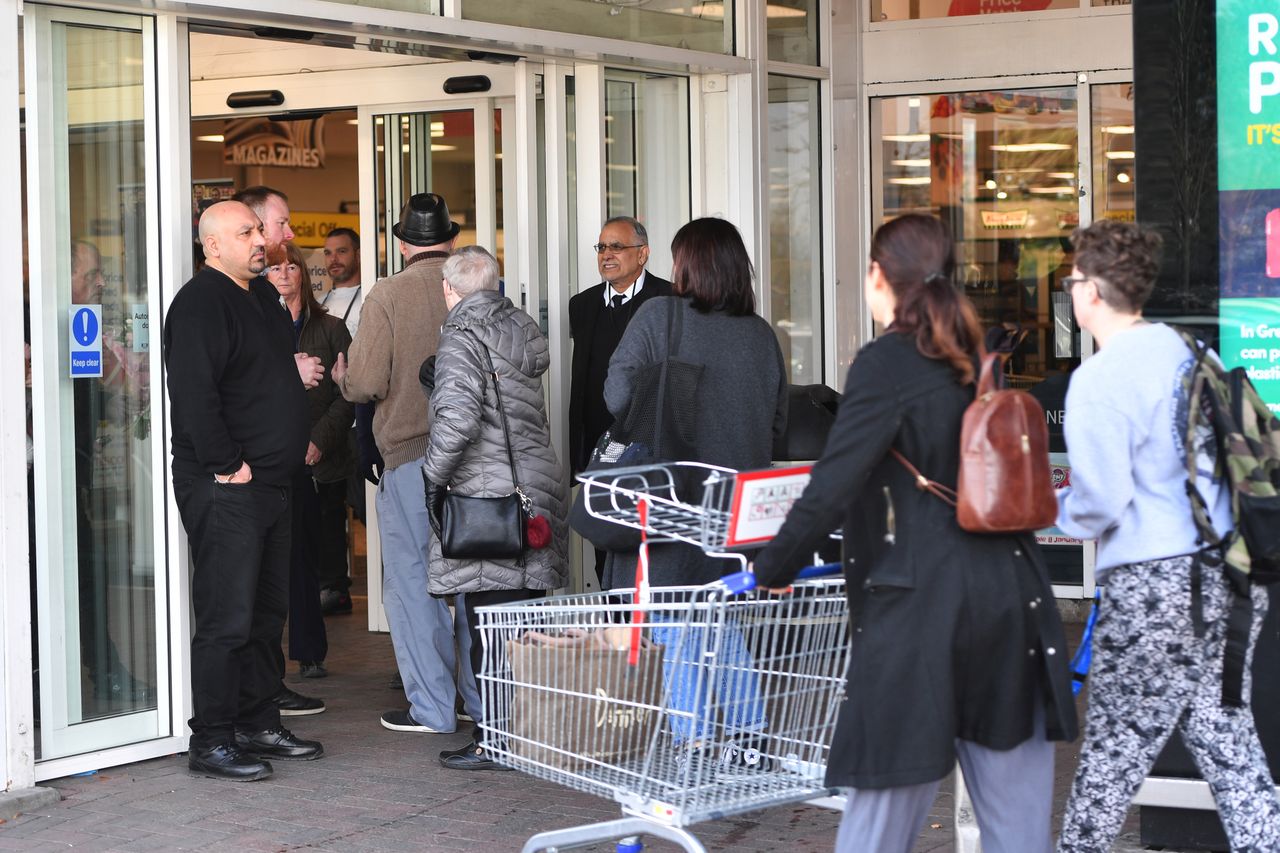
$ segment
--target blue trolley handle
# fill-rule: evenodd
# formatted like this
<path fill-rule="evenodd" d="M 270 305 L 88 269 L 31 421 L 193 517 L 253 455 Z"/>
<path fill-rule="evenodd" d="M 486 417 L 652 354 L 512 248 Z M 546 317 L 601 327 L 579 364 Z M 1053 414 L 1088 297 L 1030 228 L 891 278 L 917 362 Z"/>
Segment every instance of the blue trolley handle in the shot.
<path fill-rule="evenodd" d="M 714 583 L 731 594 L 739 594 L 756 589 L 756 579 L 753 572 L 745 571 L 725 576 Z M 842 566 L 839 562 L 819 565 L 808 566 L 798 572 L 795 579 L 797 581 L 839 574 L 842 570 Z"/>
<path fill-rule="evenodd" d="M 1070 665 L 1070 670 L 1073 694 L 1079 694 L 1084 685 L 1091 665 L 1092 649 L 1092 636 L 1099 609 L 1100 591 L 1095 594 L 1090 614 L 1086 623 L 1079 648 Z"/>

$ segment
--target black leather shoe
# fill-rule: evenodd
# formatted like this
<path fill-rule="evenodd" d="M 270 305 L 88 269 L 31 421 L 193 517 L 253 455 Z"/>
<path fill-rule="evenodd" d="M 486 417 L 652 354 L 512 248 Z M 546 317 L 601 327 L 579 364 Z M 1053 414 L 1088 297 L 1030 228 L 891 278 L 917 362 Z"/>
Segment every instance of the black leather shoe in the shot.
<path fill-rule="evenodd" d="M 254 733 L 236 732 L 236 746 L 244 752 L 260 758 L 267 758 L 287 760 L 313 760 L 322 757 L 324 753 L 322 745 L 318 742 L 299 738 L 283 726 Z"/>
<path fill-rule="evenodd" d="M 272 699 L 282 716 L 302 716 L 318 714 L 324 712 L 326 706 L 323 700 L 299 694 L 286 687 L 282 683 L 280 692 Z"/>
<path fill-rule="evenodd" d="M 487 756 L 486 751 L 473 740 L 460 749 L 440 752 L 439 758 L 441 765 L 448 769 L 471 770 L 510 770 L 513 769 L 502 765 Z"/>
<path fill-rule="evenodd" d="M 272 775 L 273 769 L 269 762 L 257 759 L 241 749 L 234 743 L 227 743 L 201 749 L 193 749 L 189 751 L 189 770 L 206 776 L 234 781 L 254 781 L 267 778 Z"/>

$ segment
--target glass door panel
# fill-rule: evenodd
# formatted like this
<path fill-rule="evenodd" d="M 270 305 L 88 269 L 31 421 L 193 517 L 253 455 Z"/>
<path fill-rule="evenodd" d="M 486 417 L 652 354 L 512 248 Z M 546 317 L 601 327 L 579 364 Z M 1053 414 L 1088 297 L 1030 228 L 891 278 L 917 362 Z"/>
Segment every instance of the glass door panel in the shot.
<path fill-rule="evenodd" d="M 156 209 L 154 123 L 150 81 L 154 72 L 150 19 L 27 7 L 24 31 L 28 154 L 31 353 L 35 537 L 32 562 L 39 614 L 37 682 L 40 760 L 46 760 L 167 735 L 167 714 L 158 713 L 161 697 L 167 698 L 167 623 L 156 606 L 165 600 L 164 549 L 156 519 L 165 486 L 153 436 L 149 321 L 156 294 L 157 225 L 148 212 Z"/>
<path fill-rule="evenodd" d="M 452 220 L 462 226 L 454 246 L 481 244 L 498 257 L 505 288 L 510 283 L 512 300 L 519 305 L 521 297 L 514 276 L 516 260 L 506 243 L 503 189 L 513 177 L 510 165 L 504 170 L 504 159 L 517 156 L 503 147 L 503 123 L 514 119 L 510 100 L 491 99 L 462 105 L 455 102 L 435 108 L 427 104 L 363 107 L 359 110 L 361 173 L 369 181 L 360 193 L 373 201 L 361 226 L 361 234 L 373 233 L 376 253 L 366 259 L 365 280 L 380 279 L 401 271 L 405 267 L 398 243 L 391 230 L 410 195 L 432 191 L 445 199 Z M 389 631 L 382 603 L 379 531 L 373 493 L 368 493 L 368 542 L 369 630 Z M 485 164 L 482 175 L 476 164 Z"/>
<path fill-rule="evenodd" d="M 948 224 L 956 243 L 958 283 L 977 308 L 988 350 L 1006 353 L 1007 385 L 1028 390 L 1046 409 L 1052 461 L 1060 483 L 1068 480 L 1070 467 L 1062 434 L 1062 412 L 1070 373 L 1081 363 L 1081 337 L 1067 296 L 1058 285 L 1071 272 L 1073 252 L 1069 239 L 1080 221 L 1079 152 L 1079 88 L 1071 87 L 961 92 L 873 99 L 873 167 L 878 189 L 873 194 L 873 227 L 905 213 L 935 214 Z M 1053 582 L 1075 595 L 1092 595 L 1082 544 L 1052 529 L 1039 532 Z"/>

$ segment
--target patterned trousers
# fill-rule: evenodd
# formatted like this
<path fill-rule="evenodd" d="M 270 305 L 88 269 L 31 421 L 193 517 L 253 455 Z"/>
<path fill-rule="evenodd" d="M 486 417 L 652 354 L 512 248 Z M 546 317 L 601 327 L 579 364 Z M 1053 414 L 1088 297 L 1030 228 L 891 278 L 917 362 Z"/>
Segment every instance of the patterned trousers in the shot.
<path fill-rule="evenodd" d="M 1205 629 L 1201 638 L 1194 635 L 1191 605 L 1191 556 L 1182 556 L 1116 567 L 1107 578 L 1094 631 L 1085 737 L 1058 847 L 1060 853 L 1106 853 L 1119 833 L 1132 799 L 1176 726 L 1204 779 L 1208 782 L 1233 852 L 1276 853 L 1280 850 L 1280 807 L 1254 723 L 1251 705 L 1253 652 L 1269 602 L 1265 588 L 1252 588 L 1253 620 L 1244 680 L 1245 708 L 1223 707 L 1221 700 L 1226 617 L 1233 596 L 1218 565 L 1204 565 L 1202 580 Z"/>

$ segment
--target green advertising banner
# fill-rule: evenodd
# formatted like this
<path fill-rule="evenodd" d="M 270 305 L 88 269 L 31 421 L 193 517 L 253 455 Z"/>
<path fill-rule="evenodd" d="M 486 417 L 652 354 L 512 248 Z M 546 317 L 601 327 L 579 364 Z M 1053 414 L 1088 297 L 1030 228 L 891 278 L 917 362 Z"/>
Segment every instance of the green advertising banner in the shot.
<path fill-rule="evenodd" d="M 1217 29 L 1219 190 L 1280 189 L 1280 4 L 1272 0 L 1217 0 Z"/>
<path fill-rule="evenodd" d="M 1219 352 L 1228 367 L 1243 366 L 1272 410 L 1280 411 L 1280 0 L 1218 0 L 1216 11 L 1217 41 L 1219 250 L 1220 256 Z"/>

